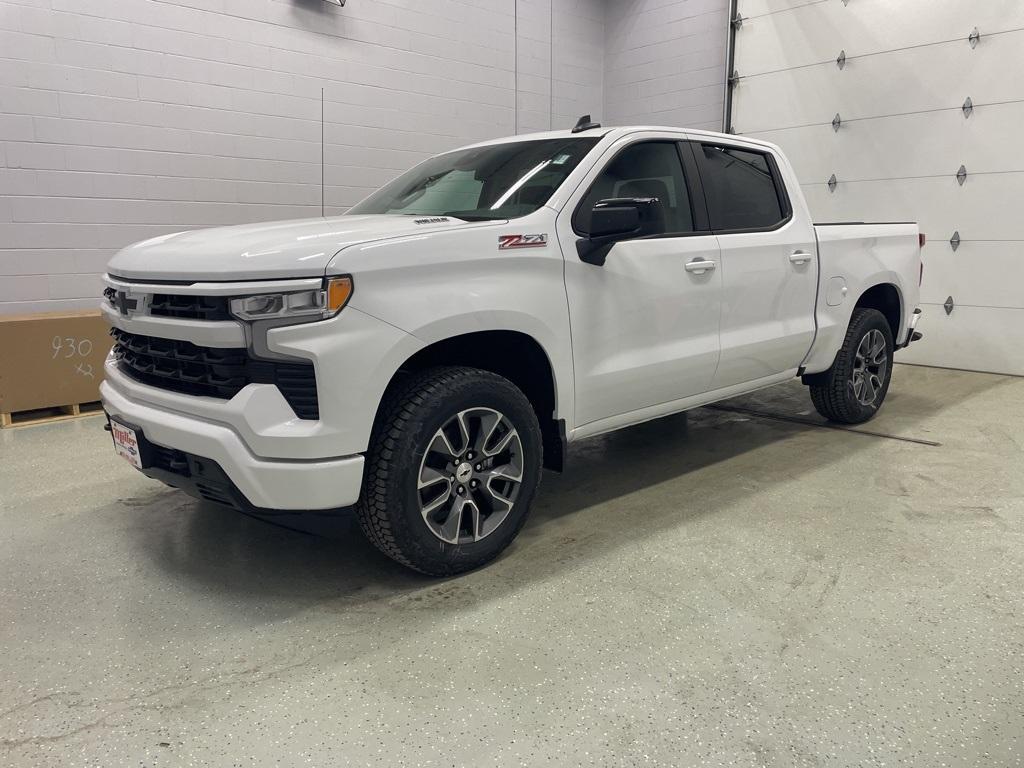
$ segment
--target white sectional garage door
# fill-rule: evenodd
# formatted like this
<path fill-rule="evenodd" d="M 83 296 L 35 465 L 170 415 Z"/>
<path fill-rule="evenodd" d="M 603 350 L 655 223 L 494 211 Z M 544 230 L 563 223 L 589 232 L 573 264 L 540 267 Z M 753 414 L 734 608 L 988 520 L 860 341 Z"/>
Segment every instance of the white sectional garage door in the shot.
<path fill-rule="evenodd" d="M 900 355 L 904 362 L 1024 375 L 1024 139 L 1024 1 L 1009 0 L 737 0 L 741 22 L 735 33 L 732 127 L 735 132 L 780 144 L 792 161 L 816 221 L 916 220 L 928 237 L 922 293 L 924 340 Z"/>

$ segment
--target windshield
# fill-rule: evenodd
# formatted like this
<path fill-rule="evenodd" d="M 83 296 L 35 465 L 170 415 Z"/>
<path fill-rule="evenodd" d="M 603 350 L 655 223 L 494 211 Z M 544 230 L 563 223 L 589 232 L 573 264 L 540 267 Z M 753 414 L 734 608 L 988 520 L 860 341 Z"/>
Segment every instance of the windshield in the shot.
<path fill-rule="evenodd" d="M 347 214 L 396 214 L 446 216 L 468 220 L 508 219 L 526 215 L 543 206 L 559 186 L 599 139 L 587 137 L 523 141 L 455 151 L 431 158 L 394 180 L 348 211 Z"/>

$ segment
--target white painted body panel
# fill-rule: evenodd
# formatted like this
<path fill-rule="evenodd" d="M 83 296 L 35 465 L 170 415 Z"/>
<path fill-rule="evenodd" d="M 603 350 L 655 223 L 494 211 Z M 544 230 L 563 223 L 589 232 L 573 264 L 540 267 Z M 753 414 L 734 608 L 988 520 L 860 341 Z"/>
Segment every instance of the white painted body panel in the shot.
<path fill-rule="evenodd" d="M 573 412 L 572 360 L 568 312 L 562 275 L 564 266 L 561 252 L 551 236 L 544 247 L 498 251 L 498 235 L 512 233 L 552 233 L 555 211 L 543 208 L 512 223 L 489 222 L 455 230 L 422 232 L 415 235 L 356 245 L 339 252 L 327 267 L 328 274 L 353 274 L 357 285 L 350 306 L 397 327 L 424 346 L 456 336 L 479 331 L 502 330 L 524 333 L 539 342 L 556 374 L 556 409 L 560 419 Z M 377 401 L 366 402 L 367 409 L 375 413 Z M 395 361 L 389 379 L 404 359 Z"/>
<path fill-rule="evenodd" d="M 718 261 L 719 251 L 715 235 L 630 241 L 616 245 L 603 268 L 566 259 L 566 281 L 572 325 L 572 349 L 575 366 L 576 409 L 574 422 L 578 427 L 711 390 L 720 355 L 719 332 L 722 273 L 717 269 L 698 275 L 685 272 L 685 263 L 694 259 Z"/>
<path fill-rule="evenodd" d="M 813 230 L 805 220 L 794 220 L 775 232 L 719 235 L 724 285 L 721 326 L 721 360 L 712 386 L 717 389 L 756 380 L 798 367 L 810 348 L 815 336 L 815 302 L 818 272 Z M 812 259 L 801 264 L 794 264 L 789 257 L 796 253 L 812 254 Z"/>
<path fill-rule="evenodd" d="M 719 233 L 724 284 L 721 326 L 721 359 L 713 384 L 714 390 L 756 381 L 799 367 L 815 338 L 815 307 L 819 271 L 814 229 L 803 197 L 797 188 L 789 193 L 793 215 L 783 226 L 771 232 Z M 775 151 L 776 161 L 788 189 L 795 175 L 783 154 Z M 791 256 L 810 253 L 811 258 L 804 263 L 793 263 Z"/>
<path fill-rule="evenodd" d="M 118 252 L 108 264 L 108 274 L 135 279 L 162 280 L 231 281 L 281 278 L 322 277 L 326 266 L 340 250 L 359 243 L 403 236 L 416 236 L 426 230 L 471 229 L 478 225 L 444 217 L 376 216 L 346 216 L 221 227 L 170 234 L 137 243 Z M 440 222 L 416 223 L 437 218 L 445 219 Z"/>
<path fill-rule="evenodd" d="M 685 139 L 684 132 L 642 131 L 627 132 L 607 143 L 572 188 L 565 183 L 556 228 L 565 263 L 565 288 L 572 325 L 572 350 L 576 407 L 569 435 L 586 434 L 586 426 L 622 417 L 629 423 L 629 414 L 639 414 L 645 409 L 710 390 L 719 358 L 719 324 L 722 288 L 721 270 L 716 269 L 701 275 L 685 272 L 685 263 L 696 259 L 719 260 L 718 240 L 713 234 L 621 242 L 615 245 L 602 268 L 582 262 L 575 253 L 578 238 L 570 223 L 575 209 L 608 160 L 633 142 L 662 138 Z"/>
<path fill-rule="evenodd" d="M 200 418 L 158 406 L 126 393 L 118 385 L 119 374 L 108 364 L 107 377 L 100 389 L 106 411 L 114 417 L 143 428 L 147 438 L 153 442 L 214 460 L 226 471 L 239 489 L 253 505 L 270 510 L 306 510 L 329 509 L 353 504 L 357 499 L 362 478 L 364 459 L 362 455 L 302 462 L 259 458 L 249 452 L 248 445 L 239 433 L 220 421 Z"/>
<path fill-rule="evenodd" d="M 896 286 L 901 298 L 900 331 L 896 339 L 897 346 L 905 343 L 910 315 L 918 305 L 920 253 L 917 247 L 918 225 L 909 224 L 844 224 L 816 227 L 820 265 L 819 292 L 824 297 L 831 279 L 842 278 L 848 290 L 838 305 L 832 307 L 822 300 L 816 309 L 817 336 L 804 364 L 808 374 L 823 371 L 830 367 L 845 335 L 857 299 L 874 285 L 889 284 Z"/>
<path fill-rule="evenodd" d="M 350 216 L 185 233 L 123 249 L 110 263 L 110 285 L 146 290 L 229 296 L 310 284 L 331 275 L 352 275 L 356 289 L 348 305 L 333 319 L 269 330 L 266 343 L 272 352 L 313 361 L 317 379 L 320 420 L 299 420 L 274 385 L 250 384 L 229 401 L 178 394 L 136 382 L 109 365 L 103 394 L 108 411 L 140 426 L 153 441 L 215 459 L 255 505 L 287 509 L 340 507 L 355 501 L 374 416 L 386 388 L 403 363 L 430 344 L 477 331 L 515 331 L 534 339 L 546 355 L 554 375 L 556 417 L 572 441 L 787 380 L 805 363 L 811 372 L 830 366 L 859 293 L 877 282 L 893 282 L 905 298 L 903 327 L 917 300 L 917 229 L 912 225 L 826 227 L 819 254 L 805 204 L 788 162 L 776 154 L 792 201 L 793 219 L 775 232 L 658 238 L 617 243 L 602 268 L 579 261 L 569 218 L 588 186 L 617 147 L 641 138 L 710 138 L 778 153 L 772 145 L 680 129 L 647 127 L 604 131 L 600 142 L 540 210 L 512 221 L 419 223 L 409 216 Z M 109 322 L 127 331 L 224 347 L 245 345 L 245 324 L 120 315 L 107 309 Z M 813 306 L 823 284 L 841 276 L 849 289 L 836 306 Z M 547 234 L 542 247 L 498 250 L 500 234 Z M 683 270 L 685 263 L 697 257 L 718 262 L 718 268 L 701 276 Z M 293 467 L 309 467 L 315 487 L 305 498 Z M 316 468 L 343 467 L 344 488 Z M 808 250 L 813 260 L 798 267 L 788 259 L 795 250 Z"/>

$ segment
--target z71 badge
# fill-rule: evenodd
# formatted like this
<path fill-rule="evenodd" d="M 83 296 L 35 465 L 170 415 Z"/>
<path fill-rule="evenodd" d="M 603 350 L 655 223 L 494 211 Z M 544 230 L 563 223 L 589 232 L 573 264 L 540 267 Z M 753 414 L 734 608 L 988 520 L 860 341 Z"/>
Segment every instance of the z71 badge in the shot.
<path fill-rule="evenodd" d="M 499 250 L 504 249 L 527 248 L 538 247 L 545 247 L 547 243 L 547 234 L 528 234 L 526 235 L 500 235 L 498 239 L 498 246 Z"/>

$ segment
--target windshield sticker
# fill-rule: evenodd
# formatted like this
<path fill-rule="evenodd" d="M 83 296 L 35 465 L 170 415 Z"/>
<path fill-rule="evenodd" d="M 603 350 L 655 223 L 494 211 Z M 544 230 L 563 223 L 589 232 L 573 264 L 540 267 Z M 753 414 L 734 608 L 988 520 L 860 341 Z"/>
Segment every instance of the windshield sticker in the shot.
<path fill-rule="evenodd" d="M 538 247 L 546 247 L 548 234 L 527 234 L 525 235 L 500 235 L 498 239 L 498 246 L 499 250 L 504 249 L 527 248 Z"/>

